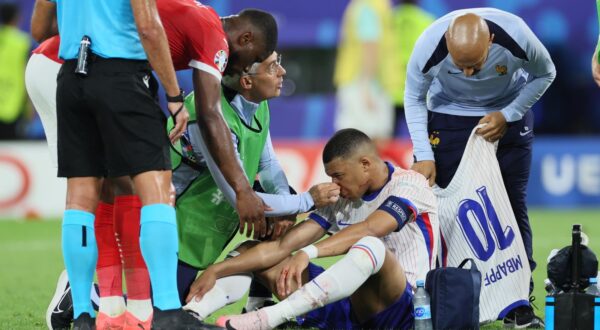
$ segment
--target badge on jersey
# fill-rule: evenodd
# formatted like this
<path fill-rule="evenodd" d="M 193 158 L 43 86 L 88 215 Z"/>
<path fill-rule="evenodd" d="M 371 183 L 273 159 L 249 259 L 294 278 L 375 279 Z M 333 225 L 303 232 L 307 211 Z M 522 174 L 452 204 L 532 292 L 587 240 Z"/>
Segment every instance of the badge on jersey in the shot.
<path fill-rule="evenodd" d="M 496 64 L 495 69 L 499 76 L 503 76 L 507 74 L 508 73 L 507 66 L 505 65 L 497 65 Z"/>
<path fill-rule="evenodd" d="M 436 148 L 437 146 L 440 142 L 439 131 L 433 131 L 431 135 L 430 133 L 429 140 L 430 144 L 432 148 Z"/>
<path fill-rule="evenodd" d="M 387 213 L 391 215 L 398 222 L 398 226 L 395 232 L 400 231 L 406 224 L 417 216 L 416 208 L 409 200 L 402 198 L 394 196 L 389 196 L 378 209 Z"/>
<path fill-rule="evenodd" d="M 220 50 L 215 54 L 214 61 L 214 62 L 217 67 L 221 73 L 223 73 L 226 67 L 228 60 L 228 56 L 226 51 L 224 50 Z"/>

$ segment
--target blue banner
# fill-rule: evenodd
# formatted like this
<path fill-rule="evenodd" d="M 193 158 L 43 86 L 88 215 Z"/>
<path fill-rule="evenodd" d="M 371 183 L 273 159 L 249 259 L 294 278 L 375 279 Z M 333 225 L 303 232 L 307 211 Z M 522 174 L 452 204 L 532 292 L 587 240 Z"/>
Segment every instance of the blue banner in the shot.
<path fill-rule="evenodd" d="M 537 138 L 534 144 L 532 165 L 528 191 L 528 206 L 538 206 L 559 208 L 574 207 L 600 207 L 600 138 L 546 138 Z"/>

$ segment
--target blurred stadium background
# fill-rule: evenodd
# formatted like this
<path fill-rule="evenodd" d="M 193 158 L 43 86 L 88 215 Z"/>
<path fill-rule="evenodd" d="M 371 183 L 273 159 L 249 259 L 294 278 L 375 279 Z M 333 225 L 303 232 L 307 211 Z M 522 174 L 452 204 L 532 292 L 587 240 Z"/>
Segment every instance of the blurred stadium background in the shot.
<path fill-rule="evenodd" d="M 593 81 L 590 71 L 590 60 L 598 38 L 598 20 L 594 1 L 525 0 L 421 0 L 419 6 L 436 17 L 456 9 L 472 7 L 496 7 L 519 15 L 526 21 L 550 52 L 558 70 L 556 81 L 534 107 L 536 140 L 528 193 L 534 236 L 535 253 L 539 266 L 535 273 L 538 306 L 543 306 L 543 280 L 545 276 L 545 260 L 551 248 L 560 248 L 569 242 L 571 223 L 583 223 L 593 249 L 600 251 L 600 89 Z M 22 114 L 18 121 L 18 140 L 0 141 L 0 257 L 3 269 L 0 273 L 0 306 L 15 306 L 10 308 L 0 308 L 0 329 L 42 327 L 45 307 L 54 289 L 55 280 L 63 267 L 60 252 L 60 217 L 64 206 L 65 182 L 55 178 L 55 170 L 51 167 L 42 126 L 30 104 L 24 99 Z M 264 9 L 276 15 L 279 26 L 279 52 L 283 54 L 283 64 L 287 71 L 282 96 L 269 102 L 272 112 L 271 131 L 279 157 L 294 186 L 302 190 L 313 182 L 327 179 L 320 165 L 320 152 L 324 140 L 332 134 L 336 106 L 333 72 L 342 16 L 348 0 L 305 0 L 301 1 L 251 0 L 217 0 L 204 2 L 215 8 L 220 15 L 229 15 L 247 7 Z M 409 166 L 412 158 L 410 141 L 401 117 L 400 132 L 384 149 L 385 156 L 403 166 Z M 15 0 L 21 8 L 19 27 L 27 33 L 34 0 Z M 180 72 L 179 77 L 184 90 L 191 90 L 190 72 Z"/>

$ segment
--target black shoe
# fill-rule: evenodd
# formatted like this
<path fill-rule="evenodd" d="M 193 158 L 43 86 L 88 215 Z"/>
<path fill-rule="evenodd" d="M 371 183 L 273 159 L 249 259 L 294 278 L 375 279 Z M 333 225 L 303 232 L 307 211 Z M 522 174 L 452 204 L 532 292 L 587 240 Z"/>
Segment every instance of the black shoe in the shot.
<path fill-rule="evenodd" d="M 73 322 L 73 330 L 95 330 L 96 328 L 95 323 L 95 319 L 90 316 L 87 312 L 80 314 Z"/>
<path fill-rule="evenodd" d="M 224 329 L 213 325 L 206 324 L 200 321 L 193 316 L 182 309 L 164 310 L 155 307 L 153 316 L 152 325 L 152 330 L 191 330 L 200 329 L 204 330 L 219 329 Z"/>
<path fill-rule="evenodd" d="M 268 299 L 264 301 L 263 305 L 254 310 L 253 311 L 257 310 L 261 308 L 272 306 L 277 304 L 274 300 L 270 299 Z M 242 314 L 244 314 L 248 312 L 246 308 L 244 307 L 243 306 L 241 313 Z"/>
<path fill-rule="evenodd" d="M 59 277 L 54 295 L 48 307 L 46 314 L 46 320 L 48 328 L 54 330 L 70 329 L 73 318 L 73 307 L 70 287 L 66 270 L 64 270 Z"/>
<path fill-rule="evenodd" d="M 515 308 L 508 313 L 503 320 L 504 328 L 510 328 L 521 329 L 528 328 L 532 329 L 537 328 L 544 328 L 545 326 L 543 320 L 535 315 L 532 307 L 528 305 L 529 306 L 520 306 Z"/>

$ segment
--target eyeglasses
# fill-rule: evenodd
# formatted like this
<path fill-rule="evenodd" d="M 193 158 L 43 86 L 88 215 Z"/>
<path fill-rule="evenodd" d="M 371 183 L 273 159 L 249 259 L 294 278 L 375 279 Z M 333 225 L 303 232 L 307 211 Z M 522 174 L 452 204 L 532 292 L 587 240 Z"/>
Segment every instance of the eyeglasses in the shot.
<path fill-rule="evenodd" d="M 278 54 L 276 61 L 270 63 L 266 70 L 263 72 L 251 72 L 257 67 L 253 64 L 248 71 L 243 74 L 247 75 L 257 75 L 263 73 L 265 73 L 271 75 L 275 75 L 282 66 L 281 67 L 282 55 Z"/>

